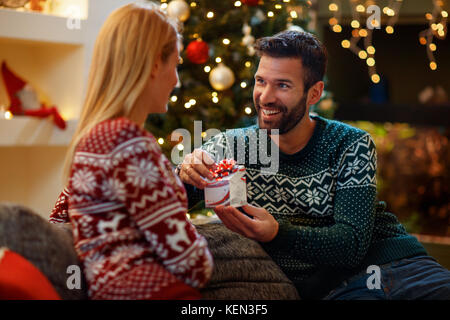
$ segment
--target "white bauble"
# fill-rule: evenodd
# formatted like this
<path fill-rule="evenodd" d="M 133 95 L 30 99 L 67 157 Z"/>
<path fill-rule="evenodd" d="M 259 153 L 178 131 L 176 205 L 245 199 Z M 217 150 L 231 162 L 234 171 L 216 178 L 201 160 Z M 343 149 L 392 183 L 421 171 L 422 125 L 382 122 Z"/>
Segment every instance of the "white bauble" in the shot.
<path fill-rule="evenodd" d="M 251 35 L 245 35 L 242 40 L 242 44 L 245 46 L 250 46 L 254 44 L 255 40 L 255 38 Z"/>
<path fill-rule="evenodd" d="M 246 22 L 243 26 L 242 31 L 244 35 L 247 35 L 251 33 L 251 28 Z"/>
<path fill-rule="evenodd" d="M 235 78 L 233 73 L 231 69 L 226 66 L 222 63 L 220 63 L 217 67 L 211 70 L 209 76 L 209 81 L 212 87 L 216 90 L 221 91 L 225 90 L 229 88 L 234 84 Z"/>
<path fill-rule="evenodd" d="M 188 4 L 183 0 L 172 0 L 168 5 L 167 9 L 167 13 L 170 17 L 175 18 L 181 21 L 182 22 L 186 21 L 189 18 L 190 14 L 190 9 Z"/>
<path fill-rule="evenodd" d="M 252 46 L 248 46 L 247 49 L 247 54 L 250 56 L 254 56 L 256 52 L 255 48 Z"/>

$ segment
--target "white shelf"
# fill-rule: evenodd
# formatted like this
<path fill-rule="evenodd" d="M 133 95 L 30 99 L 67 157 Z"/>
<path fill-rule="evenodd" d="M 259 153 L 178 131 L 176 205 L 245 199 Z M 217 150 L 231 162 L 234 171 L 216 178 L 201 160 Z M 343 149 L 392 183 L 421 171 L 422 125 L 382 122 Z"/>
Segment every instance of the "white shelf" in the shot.
<path fill-rule="evenodd" d="M 17 116 L 10 120 L 0 119 L 0 147 L 43 146 L 68 146 L 76 129 L 77 120 L 70 120 L 66 122 L 67 126 L 64 130 L 59 129 L 50 118 L 46 119 L 41 119 L 23 116 Z"/>
<path fill-rule="evenodd" d="M 0 119 L 0 185 L 0 202 L 15 202 L 31 208 L 47 218 L 57 198 L 63 187 L 61 178 L 67 149 L 75 130 L 83 100 L 94 45 L 98 32 L 109 14 L 115 9 L 134 0 L 58 0 L 53 12 L 65 15 L 67 6 L 79 5 L 86 20 L 81 19 L 80 29 L 68 27 L 68 17 L 32 12 L 26 12 L 0 8 L 0 61 L 6 61 L 11 69 L 34 87 L 39 94 L 47 99 L 43 101 L 49 106 L 55 105 L 64 119 L 69 119 L 66 130 L 60 130 L 50 118 L 44 119 L 16 116 L 12 120 Z M 10 102 L 0 75 L 0 105 L 8 106 Z"/>
<path fill-rule="evenodd" d="M 83 25 L 87 21 L 81 18 L 81 28 L 76 28 L 72 29 L 68 28 L 68 18 L 57 16 L 49 15 L 33 12 L 21 12 L 10 9 L 0 9 L 0 38 L 17 39 L 28 41 L 46 42 L 79 45 L 83 45 L 85 35 Z"/>

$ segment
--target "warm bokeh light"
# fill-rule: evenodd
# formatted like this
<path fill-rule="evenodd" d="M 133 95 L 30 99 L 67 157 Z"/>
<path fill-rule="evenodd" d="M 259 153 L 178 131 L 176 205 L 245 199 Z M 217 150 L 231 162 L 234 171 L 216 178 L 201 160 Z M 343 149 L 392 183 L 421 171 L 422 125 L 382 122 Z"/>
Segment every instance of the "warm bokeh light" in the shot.
<path fill-rule="evenodd" d="M 341 43 L 342 47 L 345 48 L 350 48 L 351 44 L 349 40 L 343 40 Z"/>
<path fill-rule="evenodd" d="M 335 3 L 331 3 L 329 6 L 329 10 L 333 12 L 338 11 L 339 8 L 337 4 Z"/>
<path fill-rule="evenodd" d="M 333 26 L 333 31 L 337 33 L 340 33 L 342 31 L 342 27 L 338 24 Z"/>
<path fill-rule="evenodd" d="M 360 51 L 359 51 L 358 55 L 360 58 L 361 59 L 366 59 L 367 57 L 368 56 L 366 51 L 362 50 Z"/>
<path fill-rule="evenodd" d="M 372 82 L 376 84 L 380 82 L 380 76 L 377 74 L 373 74 L 371 77 Z"/>

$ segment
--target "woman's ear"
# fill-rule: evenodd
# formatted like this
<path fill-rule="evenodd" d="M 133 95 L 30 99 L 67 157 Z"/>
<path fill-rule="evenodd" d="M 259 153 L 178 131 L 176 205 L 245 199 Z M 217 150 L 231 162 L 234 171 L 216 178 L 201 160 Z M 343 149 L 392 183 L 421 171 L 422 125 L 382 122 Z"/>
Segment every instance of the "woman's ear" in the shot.
<path fill-rule="evenodd" d="M 151 75 L 150 75 L 153 80 L 157 76 L 161 66 L 162 60 L 161 61 L 161 56 L 158 56 L 155 60 L 151 71 Z"/>
<path fill-rule="evenodd" d="M 324 82 L 322 81 L 318 81 L 310 88 L 307 94 L 307 106 L 313 105 L 319 102 L 320 99 L 322 95 L 324 88 Z"/>

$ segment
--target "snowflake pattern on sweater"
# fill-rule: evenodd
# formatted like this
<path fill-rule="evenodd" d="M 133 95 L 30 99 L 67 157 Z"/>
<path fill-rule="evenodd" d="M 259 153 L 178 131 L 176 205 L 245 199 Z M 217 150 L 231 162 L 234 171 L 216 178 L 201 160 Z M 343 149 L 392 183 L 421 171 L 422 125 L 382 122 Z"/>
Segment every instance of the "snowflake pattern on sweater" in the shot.
<path fill-rule="evenodd" d="M 96 299 L 147 299 L 157 297 L 164 288 L 174 287 L 180 281 L 194 288 L 201 288 L 206 284 L 212 273 L 212 258 L 205 239 L 196 230 L 186 217 L 187 205 L 186 193 L 182 183 L 174 173 L 171 164 L 162 153 L 153 136 L 141 129 L 137 125 L 125 118 L 105 121 L 97 125 L 80 141 L 75 153 L 68 186 L 59 197 L 49 219 L 53 223 L 72 222 L 75 248 L 83 264 L 90 297 Z"/>
<path fill-rule="evenodd" d="M 273 174 L 267 174 L 267 162 L 262 160 L 267 157 L 263 145 L 270 146 L 271 138 L 261 134 L 257 125 L 227 131 L 218 134 L 207 141 L 201 146 L 217 162 L 225 157 L 234 159 L 246 166 L 247 192 L 248 203 L 266 209 L 279 223 L 278 233 L 271 242 L 260 243 L 266 251 L 300 290 L 310 292 L 332 285 L 329 279 L 336 281 L 342 280 L 372 264 L 380 265 L 403 258 L 427 253 L 416 238 L 408 234 L 395 215 L 386 211 L 386 204 L 377 200 L 377 183 L 376 179 L 377 159 L 375 142 L 367 132 L 338 121 L 326 119 L 315 115 L 309 116 L 317 122 L 313 134 L 305 147 L 294 154 L 285 154 L 279 150 L 279 170 Z M 204 198 L 204 191 L 185 184 L 191 206 Z M 240 160 L 239 152 L 245 156 Z M 323 290 L 332 290 L 331 286 Z"/>

